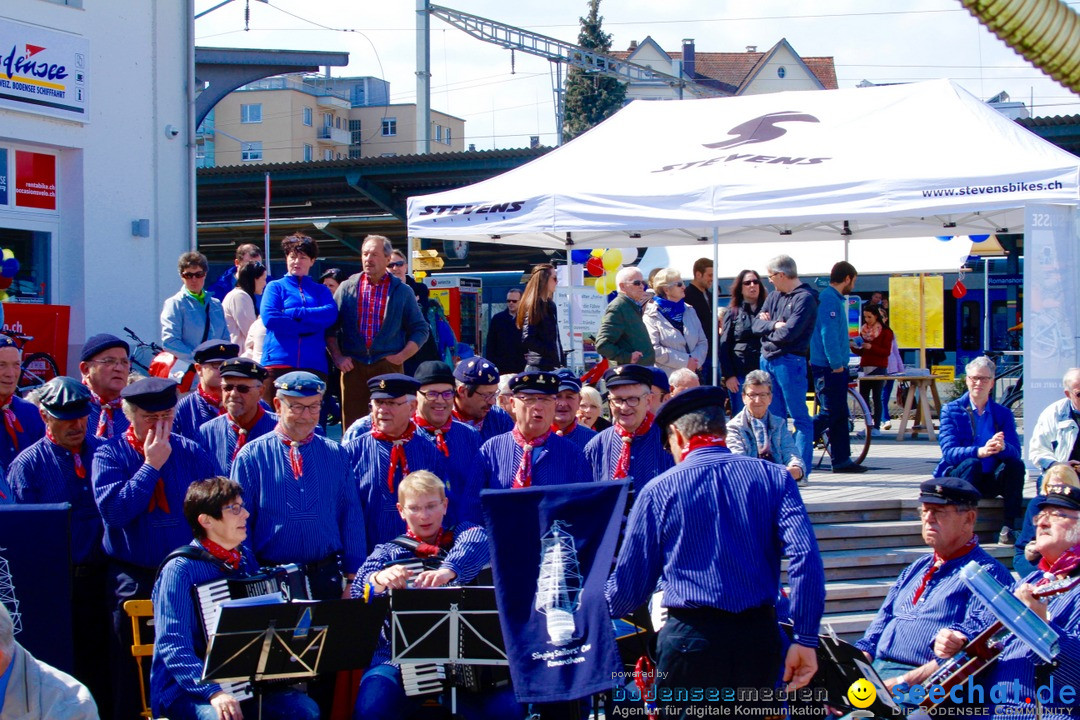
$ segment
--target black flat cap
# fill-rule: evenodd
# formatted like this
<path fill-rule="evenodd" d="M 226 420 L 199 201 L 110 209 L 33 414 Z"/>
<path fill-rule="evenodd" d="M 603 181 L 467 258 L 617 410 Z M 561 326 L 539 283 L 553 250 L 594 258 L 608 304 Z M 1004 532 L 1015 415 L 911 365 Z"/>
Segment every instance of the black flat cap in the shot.
<path fill-rule="evenodd" d="M 377 375 L 368 380 L 368 386 L 371 398 L 376 399 L 389 399 L 398 398 L 408 395 L 415 395 L 420 387 L 420 383 L 414 378 L 408 375 L 396 373 Z"/>
<path fill-rule="evenodd" d="M 425 361 L 418 366 L 413 376 L 420 387 L 436 384 L 454 384 L 455 378 L 453 371 L 447 363 L 440 361 Z"/>
<path fill-rule="evenodd" d="M 223 361 L 239 357 L 240 349 L 238 345 L 220 340 L 211 340 L 198 345 L 193 352 L 193 361 L 198 364 L 216 361 Z"/>
<path fill-rule="evenodd" d="M 670 393 L 671 389 L 670 382 L 667 373 L 662 369 L 658 367 L 651 367 L 652 379 L 651 383 L 653 387 L 660 388 L 664 394 Z"/>
<path fill-rule="evenodd" d="M 1039 509 L 1048 506 L 1060 507 L 1075 510 L 1080 510 L 1080 489 L 1066 485 L 1049 485 L 1046 489 L 1046 496 L 1038 505 Z"/>
<path fill-rule="evenodd" d="M 726 395 L 723 389 L 713 386 L 701 386 L 686 390 L 663 403 L 657 412 L 655 420 L 666 442 L 667 429 L 670 424 L 687 414 L 705 408 L 722 408 Z M 647 373 L 649 368 L 643 368 Z"/>
<path fill-rule="evenodd" d="M 43 385 L 39 391 L 38 395 L 40 407 L 53 417 L 62 420 L 73 420 L 89 416 L 91 409 L 91 395 L 89 389 L 74 379 L 64 376 L 52 379 Z"/>
<path fill-rule="evenodd" d="M 121 397 L 144 411 L 156 412 L 174 408 L 177 402 L 177 383 L 169 378 L 147 377 L 136 381 L 126 386 L 120 393 Z"/>
<path fill-rule="evenodd" d="M 509 383 L 509 388 L 512 394 L 518 392 L 551 395 L 557 394 L 560 387 L 560 379 L 555 373 L 531 370 L 513 376 Z"/>
<path fill-rule="evenodd" d="M 268 376 L 268 371 L 260 364 L 248 358 L 238 358 L 240 357 L 227 360 L 222 363 L 219 374 L 223 377 L 234 377 L 247 378 L 259 381 L 264 381 Z"/>
<path fill-rule="evenodd" d="M 653 383 L 653 373 L 649 367 L 633 364 L 626 364 L 607 370 L 604 374 L 603 379 L 607 388 L 615 387 L 632 384 L 640 384 L 650 388 Z"/>
<path fill-rule="evenodd" d="M 99 354 L 110 349 L 117 348 L 123 348 L 126 353 L 130 354 L 130 348 L 128 343 L 116 336 L 109 334 L 97 334 L 87 339 L 80 356 L 80 362 L 87 362 Z"/>
<path fill-rule="evenodd" d="M 943 478 L 933 478 L 923 481 L 920 485 L 919 501 L 927 504 L 950 505 L 969 505 L 976 504 L 982 497 L 981 493 L 970 483 L 960 478 L 945 477 Z"/>

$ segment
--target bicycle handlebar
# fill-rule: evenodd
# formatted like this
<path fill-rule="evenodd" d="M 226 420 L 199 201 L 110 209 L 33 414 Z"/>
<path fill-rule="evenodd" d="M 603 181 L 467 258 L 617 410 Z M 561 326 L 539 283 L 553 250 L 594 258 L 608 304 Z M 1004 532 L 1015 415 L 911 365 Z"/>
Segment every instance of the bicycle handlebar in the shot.
<path fill-rule="evenodd" d="M 131 329 L 125 326 L 123 329 L 136 344 L 137 347 L 143 347 L 150 348 L 153 352 L 158 353 L 164 350 L 154 342 L 150 342 L 148 343 L 144 341 Z"/>

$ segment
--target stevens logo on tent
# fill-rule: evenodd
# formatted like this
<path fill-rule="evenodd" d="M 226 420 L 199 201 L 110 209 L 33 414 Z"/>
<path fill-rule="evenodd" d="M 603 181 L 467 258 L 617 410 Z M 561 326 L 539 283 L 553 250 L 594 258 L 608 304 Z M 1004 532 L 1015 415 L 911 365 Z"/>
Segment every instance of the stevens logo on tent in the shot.
<path fill-rule="evenodd" d="M 501 203 L 473 204 L 457 205 L 434 205 L 424 206 L 418 216 L 437 215 L 458 215 L 501 214 L 519 212 L 525 205 L 527 201 L 512 201 Z"/>
<path fill-rule="evenodd" d="M 821 122 L 815 116 L 795 111 L 784 111 L 759 116 L 735 126 L 729 130 L 727 134 L 733 136 L 731 139 L 712 143 L 703 143 L 703 147 L 714 149 L 727 149 L 752 144 L 766 143 L 784 136 L 788 131 L 777 124 L 790 122 L 815 123 Z M 819 164 L 831 158 L 823 157 L 762 155 L 751 153 L 738 153 L 665 166 L 652 172 L 664 172 L 712 165 L 727 162 L 740 161 L 769 164 L 798 165 Z"/>

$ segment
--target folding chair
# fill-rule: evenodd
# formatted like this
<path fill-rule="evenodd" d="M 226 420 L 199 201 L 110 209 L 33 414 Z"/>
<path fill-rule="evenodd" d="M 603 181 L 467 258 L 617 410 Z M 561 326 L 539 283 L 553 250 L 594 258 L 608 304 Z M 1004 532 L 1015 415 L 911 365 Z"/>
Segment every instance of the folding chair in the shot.
<path fill-rule="evenodd" d="M 137 664 L 140 683 L 140 690 L 142 709 L 140 716 L 152 720 L 152 712 L 149 705 L 149 667 L 143 667 L 152 658 L 154 647 L 152 638 L 153 632 L 153 619 L 154 609 L 152 600 L 129 600 L 124 603 L 123 608 L 132 621 L 133 643 L 131 647 L 131 652 Z M 143 643 L 142 639 L 144 635 L 151 635 L 149 643 Z"/>

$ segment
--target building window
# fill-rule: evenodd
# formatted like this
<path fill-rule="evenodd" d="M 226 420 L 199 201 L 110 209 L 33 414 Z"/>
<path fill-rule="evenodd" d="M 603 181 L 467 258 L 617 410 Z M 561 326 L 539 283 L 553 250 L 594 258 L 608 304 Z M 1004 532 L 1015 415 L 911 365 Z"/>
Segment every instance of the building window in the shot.
<path fill-rule="evenodd" d="M 451 128 L 446 126 L 445 131 L 445 144 L 450 146 L 451 142 Z"/>
<path fill-rule="evenodd" d="M 303 158 L 305 162 L 310 162 L 313 158 L 313 146 L 309 144 L 304 144 L 304 156 Z"/>
<path fill-rule="evenodd" d="M 382 136 L 396 136 L 397 132 L 397 127 L 396 118 L 392 117 L 387 117 L 382 120 Z"/>
<path fill-rule="evenodd" d="M 334 117 L 332 113 L 324 113 L 324 127 L 333 127 L 334 123 Z"/>
<path fill-rule="evenodd" d="M 355 147 L 350 147 L 348 157 L 352 159 L 362 158 L 360 146 Z"/>
<path fill-rule="evenodd" d="M 328 149 L 324 150 L 324 160 L 333 160 L 333 151 Z"/>
<path fill-rule="evenodd" d="M 362 137 L 361 120 L 349 120 L 350 144 L 354 146 L 359 146 L 362 142 Z"/>
<path fill-rule="evenodd" d="M 303 121 L 304 126 L 312 126 L 313 122 L 313 112 L 312 108 L 308 107 L 303 107 L 302 115 Z"/>
<path fill-rule="evenodd" d="M 342 128 L 342 121 L 341 117 L 336 117 L 335 120 L 335 126 L 338 130 Z"/>
<path fill-rule="evenodd" d="M 262 107 L 261 102 L 257 104 L 241 104 L 241 123 L 261 123 L 262 119 Z"/>
<path fill-rule="evenodd" d="M 443 126 L 436 124 L 435 127 L 436 132 L 435 133 L 435 138 L 436 142 L 443 143 Z"/>
<path fill-rule="evenodd" d="M 263 158 L 263 149 L 261 140 L 252 142 L 246 142 L 241 144 L 241 157 L 242 161 L 261 161 Z"/>
<path fill-rule="evenodd" d="M 785 78 L 786 74 L 786 69 L 784 66 L 780 66 L 777 70 L 777 74 L 778 78 L 782 79 Z"/>

